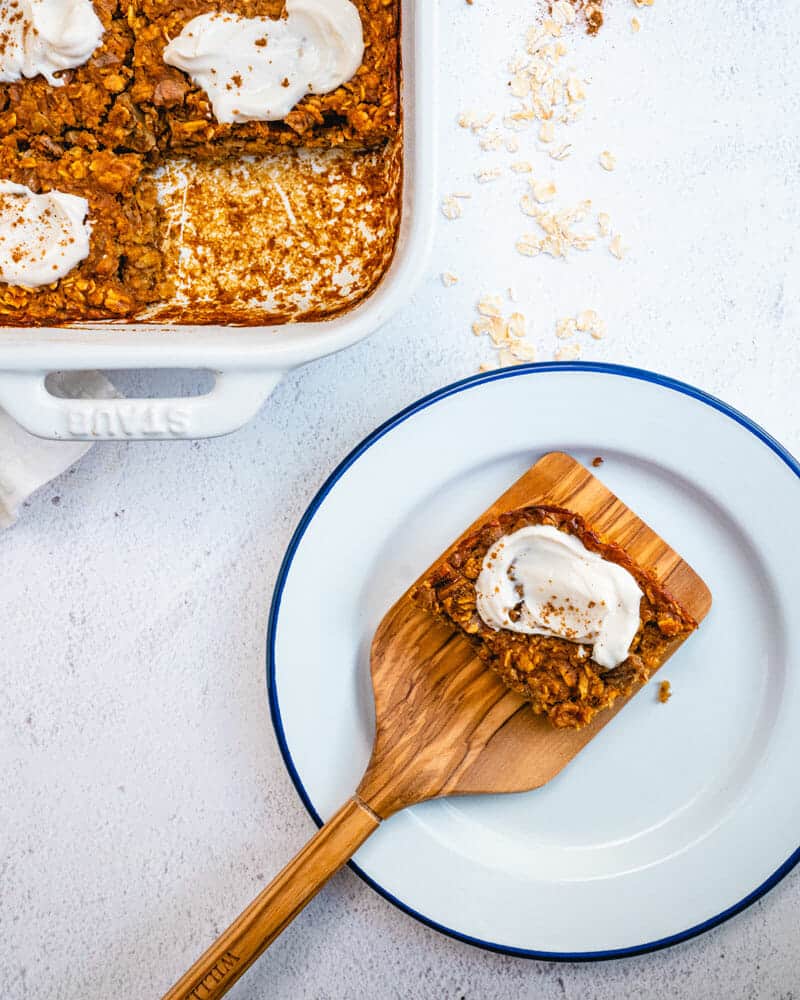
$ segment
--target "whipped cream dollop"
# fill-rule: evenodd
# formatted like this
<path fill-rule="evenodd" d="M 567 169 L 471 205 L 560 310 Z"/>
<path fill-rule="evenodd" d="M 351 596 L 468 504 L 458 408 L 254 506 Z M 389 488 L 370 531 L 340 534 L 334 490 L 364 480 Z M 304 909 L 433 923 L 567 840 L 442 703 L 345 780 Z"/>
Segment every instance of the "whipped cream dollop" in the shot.
<path fill-rule="evenodd" d="M 217 121 L 224 123 L 281 120 L 308 94 L 323 94 L 331 92 L 354 77 L 362 63 L 364 50 L 363 30 L 358 10 L 350 0 L 287 0 L 284 16 L 277 20 L 266 17 L 247 18 L 231 13 L 207 13 L 191 19 L 164 50 L 164 62 L 185 71 L 209 95 Z"/>
<path fill-rule="evenodd" d="M 31 78 L 41 74 L 54 86 L 62 86 L 64 81 L 54 76 L 58 72 L 80 66 L 87 62 L 102 41 L 104 30 L 90 0 L 0 0 L 0 82 L 13 82 L 23 77 Z"/>
<path fill-rule="evenodd" d="M 6 181 L 0 181 L 0 281 L 9 284 L 36 287 L 50 284 L 65 276 L 89 255 L 91 227 L 87 217 L 89 209 L 88 201 L 81 197 L 57 191 L 39 195 L 25 186 Z"/>
<path fill-rule="evenodd" d="M 579 539 L 548 525 L 531 525 L 502 537 L 487 552 L 476 584 L 478 613 L 489 627 L 533 635 L 553 636 L 592 646 L 592 659 L 601 667 L 613 669 L 625 660 L 640 624 L 640 601 L 642 593 L 634 577 L 622 567 L 587 549 Z"/>

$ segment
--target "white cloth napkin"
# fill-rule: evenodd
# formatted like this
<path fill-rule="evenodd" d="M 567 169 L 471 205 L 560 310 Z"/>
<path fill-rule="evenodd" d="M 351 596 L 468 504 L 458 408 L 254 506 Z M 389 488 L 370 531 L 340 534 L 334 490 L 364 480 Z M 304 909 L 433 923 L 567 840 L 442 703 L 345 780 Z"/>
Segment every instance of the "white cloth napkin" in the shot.
<path fill-rule="evenodd" d="M 16 521 L 19 508 L 34 492 L 64 472 L 84 455 L 92 447 L 91 443 L 75 441 L 47 441 L 29 434 L 0 409 L 0 529 L 7 528 Z M 56 396 L 84 398 L 112 398 L 120 395 L 109 381 L 100 372 L 67 372 L 51 375 L 47 386 Z"/>

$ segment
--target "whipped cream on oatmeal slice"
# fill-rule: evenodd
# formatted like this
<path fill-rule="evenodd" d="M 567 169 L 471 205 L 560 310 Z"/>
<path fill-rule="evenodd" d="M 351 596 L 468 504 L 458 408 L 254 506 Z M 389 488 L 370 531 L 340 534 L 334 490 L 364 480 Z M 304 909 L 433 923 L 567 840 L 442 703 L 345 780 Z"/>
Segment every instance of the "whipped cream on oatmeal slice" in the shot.
<path fill-rule="evenodd" d="M 284 16 L 279 19 L 264 17 L 247 18 L 236 14 L 219 12 L 202 14 L 190 20 L 164 50 L 164 62 L 185 72 L 208 94 L 217 120 L 222 123 L 281 120 L 307 95 L 332 92 L 355 76 L 363 60 L 364 49 L 363 30 L 359 12 L 351 0 L 287 0 Z"/>
<path fill-rule="evenodd" d="M 64 81 L 54 76 L 58 72 L 78 67 L 86 63 L 102 41 L 104 30 L 90 0 L 0 0 L 0 82 L 13 82 L 23 77 L 30 78 L 42 74 L 52 86 L 62 86 Z"/>
<path fill-rule="evenodd" d="M 485 623 L 495 630 L 503 629 L 519 633 L 557 637 L 592 647 L 592 659 L 601 667 L 611 669 L 624 661 L 640 625 L 640 603 L 642 592 L 633 576 L 622 567 L 587 549 L 579 539 L 548 525 L 531 525 L 502 537 L 487 552 L 476 584 L 478 612 Z"/>
<path fill-rule="evenodd" d="M 87 199 L 57 191 L 39 195 L 25 186 L 0 180 L 0 281 L 7 284 L 37 287 L 51 284 L 66 275 L 89 255 L 91 224 L 88 219 L 89 206 Z"/>

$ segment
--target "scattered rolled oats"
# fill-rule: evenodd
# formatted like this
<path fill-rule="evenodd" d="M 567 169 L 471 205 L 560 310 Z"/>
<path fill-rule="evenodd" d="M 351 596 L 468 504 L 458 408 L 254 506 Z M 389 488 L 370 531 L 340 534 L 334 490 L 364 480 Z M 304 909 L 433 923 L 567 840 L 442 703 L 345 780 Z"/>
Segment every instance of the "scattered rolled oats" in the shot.
<path fill-rule="evenodd" d="M 522 131 L 528 128 L 535 116 L 532 112 L 519 111 L 505 117 L 503 123 L 506 128 L 518 131 Z"/>
<path fill-rule="evenodd" d="M 557 321 L 556 326 L 556 336 L 560 339 L 568 339 L 574 336 L 577 330 L 577 324 L 575 319 L 571 317 L 568 317 Z"/>
<path fill-rule="evenodd" d="M 585 15 L 590 25 L 603 22 L 599 4 L 589 0 L 550 0 L 549 14 L 542 23 L 529 29 L 524 49 L 509 62 L 506 91 L 511 107 L 501 116 L 505 135 L 496 127 L 488 129 L 495 116 L 468 112 L 459 116 L 458 125 L 475 133 L 479 147 L 488 153 L 505 149 L 510 155 L 520 152 L 518 134 L 536 123 L 537 135 L 552 160 L 564 161 L 574 149 L 570 143 L 556 144 L 556 131 L 576 121 L 583 111 L 587 94 L 587 80 L 563 58 L 568 55 L 564 29 L 576 21 L 576 8 Z M 544 207 L 558 197 L 556 183 L 551 179 L 532 179 L 520 202 L 521 211 L 535 220 L 540 232 L 523 234 L 516 242 L 516 250 L 527 258 L 547 254 L 555 258 L 566 257 L 572 250 L 589 250 L 600 236 L 611 237 L 611 221 L 608 213 L 597 214 L 597 228 L 587 232 L 578 225 L 587 219 L 592 208 L 589 200 L 564 208 Z M 503 366 L 536 359 L 535 346 L 526 339 L 526 318 L 519 310 L 506 317 L 500 295 L 484 295 L 477 304 L 479 316 L 473 323 L 473 333 L 487 338 Z M 565 343 L 554 353 L 557 360 L 568 361 L 579 359 L 582 345 L 574 340 L 581 332 L 600 340 L 607 333 L 607 324 L 591 309 L 556 322 L 556 336 Z M 485 167 L 474 174 L 481 185 L 499 178 L 504 170 L 500 167 Z M 533 174 L 533 167 L 529 161 L 517 160 L 509 165 L 513 174 Z M 616 157 L 606 149 L 599 154 L 600 165 L 609 172 L 616 167 Z M 616 236 L 607 244 L 611 253 L 621 258 L 624 252 L 620 236 Z M 444 201 L 460 215 L 456 192 Z M 455 283 L 458 279 L 448 271 L 441 276 L 446 285 Z M 654 0 L 635 0 L 638 6 L 651 6 Z M 487 371 L 496 366 L 486 362 L 480 370 Z M 515 301 L 511 288 L 507 299 Z"/>
<path fill-rule="evenodd" d="M 570 123 L 580 115 L 586 95 L 585 82 L 574 70 L 564 74 L 559 63 L 569 51 L 561 37 L 563 28 L 574 23 L 576 16 L 574 0 L 552 0 L 549 15 L 540 26 L 531 27 L 526 35 L 525 51 L 513 58 L 508 67 L 508 94 L 516 104 L 503 118 L 503 124 L 508 130 L 521 131 L 535 121 L 540 122 L 540 140 L 545 143 L 552 142 L 554 137 L 553 125 L 557 122 Z M 469 112 L 459 117 L 459 124 L 476 132 L 487 127 L 488 120 Z M 496 140 L 491 136 L 485 136 L 484 148 L 495 149 Z M 566 156 L 566 147 L 562 147 L 560 158 Z"/>
<path fill-rule="evenodd" d="M 518 72 L 514 76 L 510 82 L 510 91 L 513 97 L 524 98 L 530 93 L 531 87 L 531 79 L 526 73 Z"/>
<path fill-rule="evenodd" d="M 515 344 L 509 349 L 518 362 L 533 362 L 536 358 L 536 349 L 534 345 L 527 341 L 522 341 Z"/>
<path fill-rule="evenodd" d="M 452 272 L 448 271 L 444 271 L 441 275 L 442 284 L 446 287 L 451 287 L 458 283 L 459 277 Z"/>
<path fill-rule="evenodd" d="M 528 194 L 521 199 L 521 208 L 524 213 L 533 217 L 545 234 L 543 240 L 527 233 L 517 244 L 517 250 L 528 256 L 534 256 L 541 251 L 554 257 L 564 257 L 569 249 L 585 251 L 590 248 L 595 239 L 595 235 L 573 231 L 572 225 L 583 220 L 591 207 L 591 201 L 585 201 L 572 208 L 562 209 L 556 212 L 549 212 L 541 208 Z"/>
<path fill-rule="evenodd" d="M 533 181 L 532 185 L 534 197 L 538 203 L 548 202 L 554 199 L 557 193 L 556 185 L 551 179 L 546 181 Z"/>
<path fill-rule="evenodd" d="M 507 321 L 502 321 L 503 325 L 502 336 L 493 338 L 493 343 L 494 347 L 499 349 L 505 346 L 508 347 L 512 347 L 518 341 L 511 335 Z"/>
<path fill-rule="evenodd" d="M 526 323 L 525 316 L 519 312 L 515 312 L 508 318 L 507 328 L 509 335 L 516 339 L 521 339 L 525 337 L 526 333 Z"/>
<path fill-rule="evenodd" d="M 502 317 L 492 317 L 492 328 L 490 332 L 490 336 L 493 344 L 496 348 L 500 348 L 505 345 L 509 344 L 513 339 L 509 331 L 507 321 Z"/>
<path fill-rule="evenodd" d="M 578 360 L 581 354 L 580 345 L 576 343 L 567 345 L 555 351 L 554 358 L 557 361 L 569 361 Z"/>
<path fill-rule="evenodd" d="M 489 113 L 481 117 L 476 114 L 472 111 L 467 111 L 458 116 L 457 122 L 460 127 L 471 130 L 476 133 L 487 127 L 494 119 L 494 113 Z"/>
<path fill-rule="evenodd" d="M 498 295 L 486 294 L 477 303 L 478 312 L 483 316 L 490 317 L 498 317 L 502 316 L 503 309 L 502 298 Z"/>
<path fill-rule="evenodd" d="M 499 362 L 501 367 L 511 366 L 519 362 L 512 350 L 507 348 L 499 350 L 498 356 Z"/>
<path fill-rule="evenodd" d="M 473 333 L 478 336 L 488 335 L 493 347 L 498 353 L 499 362 L 503 365 L 511 365 L 534 360 L 536 353 L 534 345 L 525 340 L 526 322 L 525 316 L 519 312 L 512 313 L 507 319 L 503 317 L 501 298 L 496 295 L 485 295 L 478 304 L 478 309 L 481 314 L 473 323 Z M 493 315 L 485 315 L 487 309 Z"/>
<path fill-rule="evenodd" d="M 576 21 L 576 13 L 574 7 L 566 0 L 555 0 L 551 5 L 551 15 L 553 19 L 562 24 L 571 25 Z"/>
<path fill-rule="evenodd" d="M 462 217 L 462 209 L 455 196 L 449 195 L 442 200 L 441 209 L 443 215 L 449 220 L 454 220 Z"/>
<path fill-rule="evenodd" d="M 618 234 L 613 237 L 609 244 L 609 250 L 617 259 L 622 260 L 626 254 L 626 249 L 623 245 L 621 236 Z"/>
<path fill-rule="evenodd" d="M 598 321 L 599 317 L 595 310 L 583 310 L 576 318 L 576 322 L 577 330 L 583 332 L 590 331 Z"/>
<path fill-rule="evenodd" d="M 572 76 L 567 79 L 566 88 L 567 96 L 570 103 L 585 101 L 586 95 L 583 82 L 577 76 Z"/>
<path fill-rule="evenodd" d="M 635 5 L 640 8 L 645 7 L 652 7 L 654 4 L 654 0 L 634 0 Z"/>
<path fill-rule="evenodd" d="M 539 140 L 544 143 L 549 143 L 553 141 L 555 137 L 555 130 L 552 121 L 543 121 L 539 130 Z"/>
<path fill-rule="evenodd" d="M 538 26 L 533 26 L 528 29 L 526 37 L 526 50 L 529 54 L 534 55 L 546 40 L 543 33 Z"/>
<path fill-rule="evenodd" d="M 589 332 L 593 338 L 598 340 L 603 339 L 607 332 L 607 323 L 599 317 L 596 311 L 590 309 L 582 311 L 574 320 L 569 318 L 562 320 L 557 324 L 556 335 L 560 338 L 566 339 L 578 332 Z"/>
<path fill-rule="evenodd" d="M 555 160 L 562 161 L 566 159 L 570 154 L 572 148 L 572 144 L 564 144 L 556 150 L 550 152 L 550 157 Z"/>
<path fill-rule="evenodd" d="M 637 17 L 633 16 L 631 19 L 631 27 L 633 32 L 638 33 L 641 28 L 641 23 Z"/>
<path fill-rule="evenodd" d="M 516 244 L 516 249 L 521 255 L 531 257 L 537 256 L 542 251 L 542 241 L 534 235 L 528 234 L 519 239 Z"/>
<path fill-rule="evenodd" d="M 507 339 L 506 326 L 505 322 L 501 316 L 481 316 L 473 322 L 472 329 L 474 336 L 481 336 L 488 335 L 496 345 L 504 343 Z"/>
<path fill-rule="evenodd" d="M 499 352 L 499 359 L 502 366 L 511 366 L 523 363 L 535 361 L 536 357 L 536 351 L 535 346 L 527 342 L 523 342 L 504 349 Z"/>
<path fill-rule="evenodd" d="M 616 164 L 616 156 L 606 149 L 599 154 L 599 164 L 607 171 L 614 171 Z"/>
<path fill-rule="evenodd" d="M 499 131 L 495 130 L 481 137 L 479 144 L 484 151 L 495 151 L 501 149 L 503 145 L 503 134 Z"/>
<path fill-rule="evenodd" d="M 558 120 L 563 123 L 571 123 L 577 120 L 583 113 L 583 104 L 579 103 L 575 103 L 567 107 Z"/>

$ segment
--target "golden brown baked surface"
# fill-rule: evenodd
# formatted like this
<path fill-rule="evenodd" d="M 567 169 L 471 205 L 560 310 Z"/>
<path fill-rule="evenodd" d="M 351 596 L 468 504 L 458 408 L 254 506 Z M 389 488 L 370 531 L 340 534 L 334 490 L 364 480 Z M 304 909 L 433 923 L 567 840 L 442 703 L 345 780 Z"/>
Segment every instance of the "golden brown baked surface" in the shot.
<path fill-rule="evenodd" d="M 164 63 L 162 55 L 168 39 L 174 38 L 191 18 L 220 8 L 220 4 L 211 0 L 139 0 L 134 25 L 135 34 L 133 99 L 141 109 L 151 127 L 161 132 L 166 148 L 193 156 L 266 152 L 282 145 L 327 147 L 345 145 L 361 147 L 379 145 L 396 133 L 399 121 L 399 0 L 353 0 L 362 19 L 365 44 L 364 60 L 355 78 L 328 95 L 310 95 L 300 102 L 283 121 L 222 124 L 215 120 L 208 96 L 185 73 Z M 279 17 L 284 9 L 284 0 L 227 0 L 225 10 L 249 17 L 262 16 Z"/>
<path fill-rule="evenodd" d="M 170 232 L 164 229 L 164 213 L 157 203 L 155 183 L 145 167 L 173 154 L 229 161 L 233 167 L 243 154 L 266 155 L 286 146 L 381 148 L 399 133 L 399 0 L 353 0 L 361 15 L 366 45 L 364 61 L 355 78 L 329 95 L 306 97 L 283 122 L 224 125 L 215 120 L 207 96 L 186 74 L 163 63 L 163 48 L 193 16 L 222 8 L 249 16 L 281 16 L 285 0 L 131 0 L 93 0 L 105 30 L 102 43 L 85 65 L 61 74 L 65 86 L 54 87 L 42 76 L 0 85 L 0 178 L 23 183 L 38 192 L 56 189 L 88 198 L 92 228 L 90 256 L 74 271 L 50 287 L 30 289 L 0 283 L 0 317 L 5 325 L 42 325 L 108 318 L 132 318 L 146 305 L 171 299 L 164 280 L 163 246 L 169 246 Z M 214 303 L 206 304 L 217 322 L 237 321 L 240 315 L 223 317 Z M 258 316 L 257 323 L 286 321 L 281 317 Z"/>
<path fill-rule="evenodd" d="M 534 712 L 546 715 L 556 727 L 580 727 L 589 723 L 597 713 L 611 706 L 618 697 L 630 694 L 637 685 L 649 678 L 679 643 L 697 628 L 697 624 L 658 583 L 653 576 L 632 562 L 620 546 L 601 540 L 580 516 L 557 507 L 533 506 L 510 512 L 490 521 L 464 540 L 432 570 L 412 595 L 421 606 L 467 635 L 474 643 L 478 653 L 501 677 L 506 685 L 530 701 Z M 615 669 L 605 670 L 584 654 L 579 645 L 560 638 L 524 635 L 506 630 L 493 630 L 483 622 L 477 610 L 476 584 L 486 552 L 501 537 L 531 524 L 548 524 L 579 538 L 587 548 L 624 567 L 635 577 L 643 593 L 640 608 L 641 623 L 627 659 Z"/>
<path fill-rule="evenodd" d="M 57 158 L 0 147 L 0 177 L 29 187 L 38 193 L 56 190 L 88 199 L 92 229 L 89 256 L 67 275 L 52 285 L 34 289 L 0 283 L 0 319 L 5 325 L 58 323 L 67 320 L 119 318 L 163 296 L 161 252 L 157 247 L 160 212 L 152 179 L 143 170 L 143 158 L 136 154 L 116 154 L 107 150 L 90 151 L 75 146 Z"/>
<path fill-rule="evenodd" d="M 100 46 L 85 65 L 60 73 L 63 86 L 53 86 L 42 76 L 0 84 L 0 142 L 4 145 L 24 150 L 30 147 L 56 155 L 75 145 L 90 149 L 106 148 L 130 151 L 147 152 L 155 148 L 155 137 L 141 112 L 132 102 L 130 91 L 133 81 L 133 50 L 134 40 L 129 0 L 94 0 L 94 8 L 104 27 L 104 35 Z"/>

